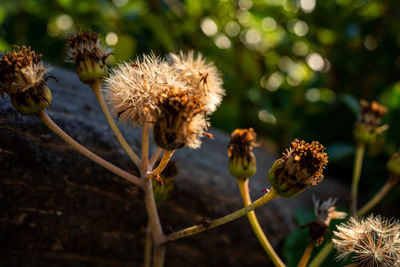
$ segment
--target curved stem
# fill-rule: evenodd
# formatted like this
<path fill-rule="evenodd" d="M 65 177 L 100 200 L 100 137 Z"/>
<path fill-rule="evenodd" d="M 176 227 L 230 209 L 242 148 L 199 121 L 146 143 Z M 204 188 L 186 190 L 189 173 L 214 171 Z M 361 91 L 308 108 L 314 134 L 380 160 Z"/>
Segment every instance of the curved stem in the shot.
<path fill-rule="evenodd" d="M 143 182 L 137 177 L 121 169 L 107 161 L 103 159 L 87 149 L 77 142 L 66 133 L 60 128 L 58 126 L 47 114 L 44 109 L 37 117 L 52 131 L 79 152 L 88 158 L 105 168 L 117 175 L 132 183 L 141 187 L 143 187 Z"/>
<path fill-rule="evenodd" d="M 285 265 L 274 250 L 264 233 L 257 219 L 256 215 L 254 211 L 250 211 L 247 215 L 250 224 L 255 234 L 261 245 L 276 267 L 284 267 Z M 244 205 L 246 206 L 251 204 L 251 200 L 249 192 L 248 183 L 249 179 L 237 179 Z"/>
<path fill-rule="evenodd" d="M 105 116 L 107 121 L 117 140 L 121 145 L 138 168 L 140 167 L 140 159 L 137 155 L 132 149 L 130 145 L 129 145 L 116 124 L 113 118 L 108 109 L 103 97 L 101 90 L 101 82 L 99 83 L 95 83 L 91 85 L 92 88 L 94 92 L 98 102 Z"/>
<path fill-rule="evenodd" d="M 197 234 L 206 230 L 211 229 L 226 223 L 230 222 L 239 218 L 245 215 L 249 212 L 267 203 L 272 200 L 276 199 L 279 195 L 277 191 L 271 186 L 271 190 L 263 196 L 258 199 L 251 204 L 243 208 L 225 216 L 214 220 L 209 223 L 192 226 L 166 236 L 164 242 L 168 242 L 185 237 Z"/>
<path fill-rule="evenodd" d="M 310 242 L 306 248 L 302 256 L 302 257 L 299 262 L 298 267 L 306 267 L 309 260 L 314 247 L 314 243 L 312 242 Z"/>
<path fill-rule="evenodd" d="M 163 149 L 159 147 L 157 147 L 156 151 L 154 153 L 151 158 L 149 162 L 149 169 L 152 169 L 156 163 L 160 156 L 163 151 Z"/>
<path fill-rule="evenodd" d="M 171 157 L 175 150 L 164 150 L 164 153 L 160 163 L 157 168 L 152 171 L 152 174 L 156 176 L 160 175 L 163 170 L 164 170 L 168 163 Z"/>
<path fill-rule="evenodd" d="M 360 179 L 361 172 L 364 153 L 365 151 L 365 145 L 361 143 L 358 143 L 356 149 L 354 165 L 353 172 L 352 184 L 351 191 L 351 208 L 352 214 L 355 214 L 357 210 L 358 192 L 359 183 Z"/>
<path fill-rule="evenodd" d="M 398 180 L 398 179 L 392 176 L 388 179 L 388 180 L 380 190 L 379 192 L 375 194 L 375 196 L 371 199 L 357 212 L 357 216 L 362 216 L 369 212 L 370 210 L 376 206 L 391 189 L 397 184 Z"/>

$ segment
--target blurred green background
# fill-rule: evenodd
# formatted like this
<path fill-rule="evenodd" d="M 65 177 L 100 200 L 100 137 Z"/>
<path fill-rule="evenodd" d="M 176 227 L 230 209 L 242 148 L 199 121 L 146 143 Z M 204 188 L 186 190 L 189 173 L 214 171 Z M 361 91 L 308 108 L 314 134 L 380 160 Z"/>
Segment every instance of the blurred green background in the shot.
<path fill-rule="evenodd" d="M 386 0 L 332 0 L 328 1 L 304 0 L 240 0 L 236 1 L 188 0 L 135 0 L 1 0 L 0 5 L 0 50 L 11 50 L 13 44 L 27 45 L 44 54 L 45 60 L 71 69 L 71 65 L 65 63 L 65 37 L 79 29 L 91 29 L 101 34 L 103 42 L 114 49 L 114 63 L 131 59 L 139 54 L 152 51 L 162 55 L 174 51 L 194 49 L 204 54 L 208 59 L 213 60 L 222 73 L 227 94 L 222 105 L 212 117 L 212 125 L 229 132 L 238 127 L 254 127 L 273 151 L 280 152 L 295 138 L 319 141 L 328 147 L 330 162 L 328 170 L 350 185 L 354 153 L 352 130 L 358 114 L 358 99 L 377 100 L 389 108 L 389 113 L 383 121 L 391 126 L 379 144 L 368 151 L 360 190 L 368 198 L 386 181 L 385 163 L 390 155 L 400 146 L 400 1 Z"/>

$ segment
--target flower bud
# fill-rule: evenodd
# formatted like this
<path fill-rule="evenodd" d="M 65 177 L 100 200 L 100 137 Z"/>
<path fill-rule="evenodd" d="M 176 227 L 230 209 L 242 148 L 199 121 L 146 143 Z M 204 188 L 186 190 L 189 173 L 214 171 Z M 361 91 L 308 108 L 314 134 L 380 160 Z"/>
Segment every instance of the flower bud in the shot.
<path fill-rule="evenodd" d="M 387 165 L 387 170 L 391 173 L 398 177 L 400 177 L 400 153 L 398 152 L 397 152 L 393 154 L 389 161 Z"/>
<path fill-rule="evenodd" d="M 229 165 L 229 170 L 231 175 L 239 179 L 246 179 L 252 176 L 256 173 L 256 159 L 252 151 L 254 146 L 256 146 L 255 140 L 256 138 L 256 134 L 252 128 L 248 129 L 237 129 L 232 133 L 230 142 L 228 147 Z"/>
<path fill-rule="evenodd" d="M 8 94 L 14 107 L 23 115 L 37 115 L 44 109 L 49 107 L 52 98 L 50 89 L 46 86 L 47 80 L 45 73 L 46 69 L 41 62 L 42 55 L 38 54 L 29 47 L 22 46 L 24 47 L 18 47 L 15 51 L 7 53 L 0 59 L 0 92 L 2 96 L 4 92 Z"/>
<path fill-rule="evenodd" d="M 382 129 L 386 129 L 386 127 L 379 127 L 381 123 L 383 117 L 387 112 L 387 108 L 381 105 L 374 101 L 370 103 L 364 100 L 360 100 L 360 115 L 358 120 L 355 125 L 354 132 L 353 132 L 355 140 L 359 143 L 372 145 L 376 143 L 377 139 L 377 135 L 382 132 Z"/>
<path fill-rule="evenodd" d="M 85 83 L 90 84 L 97 82 L 102 81 L 102 79 L 108 75 L 108 69 L 105 63 L 105 59 L 110 55 L 110 51 L 102 47 L 99 40 L 99 34 L 95 33 L 91 31 L 87 31 L 83 32 L 79 32 L 75 35 L 69 36 L 67 40 L 67 45 L 68 49 L 67 53 L 69 57 L 68 60 L 73 62 L 75 65 L 77 73 L 81 81 Z"/>
<path fill-rule="evenodd" d="M 200 142 L 199 137 L 203 135 L 203 130 L 207 125 L 205 114 L 198 97 L 193 95 L 186 91 L 181 91 L 172 89 L 166 94 L 161 95 L 157 105 L 159 108 L 155 117 L 155 121 L 153 131 L 154 140 L 158 146 L 166 150 L 173 150 L 181 148 L 185 146 L 192 148 L 196 148 L 200 146 Z"/>
<path fill-rule="evenodd" d="M 268 178 L 271 184 L 281 196 L 288 197 L 294 197 L 301 193 L 311 184 L 315 185 L 323 179 L 323 170 L 329 161 L 324 147 L 318 142 L 314 141 L 310 144 L 296 139 L 292 142 L 292 146 L 280 159 L 276 160 L 268 174 Z"/>

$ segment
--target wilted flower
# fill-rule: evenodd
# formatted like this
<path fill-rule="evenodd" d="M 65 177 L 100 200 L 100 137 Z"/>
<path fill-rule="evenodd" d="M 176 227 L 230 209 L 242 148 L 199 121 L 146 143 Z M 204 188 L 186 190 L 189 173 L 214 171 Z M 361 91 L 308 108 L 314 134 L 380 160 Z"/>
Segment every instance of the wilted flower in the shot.
<path fill-rule="evenodd" d="M 205 60 L 199 52 L 196 56 L 192 50 L 186 54 L 181 51 L 179 55 L 171 53 L 169 56 L 170 63 L 173 69 L 178 72 L 177 77 L 186 87 L 199 97 L 201 102 L 204 106 L 204 108 L 208 115 L 214 112 L 221 102 L 222 98 L 225 93 L 222 87 L 222 81 L 220 73 L 214 64 Z"/>
<path fill-rule="evenodd" d="M 67 39 L 67 43 L 68 51 L 67 49 L 68 60 L 73 62 L 75 64 L 76 70 L 81 81 L 90 84 L 94 82 L 101 81 L 104 77 L 108 75 L 108 69 L 105 63 L 105 59 L 110 55 L 111 49 L 105 49 L 100 43 L 98 34 L 89 30 L 87 31 L 81 31 L 74 35 L 69 36 Z"/>
<path fill-rule="evenodd" d="M 41 61 L 42 55 L 38 54 L 29 47 L 22 46 L 13 51 L 4 54 L 0 61 L 0 93 L 3 97 L 4 92 L 10 95 L 12 103 L 19 112 L 25 115 L 36 115 L 49 106 L 51 101 L 51 93 L 47 85 L 45 74 L 46 70 Z"/>
<path fill-rule="evenodd" d="M 375 101 L 370 103 L 364 100 L 360 100 L 360 115 L 356 123 L 354 131 L 354 136 L 357 142 L 368 144 L 372 144 L 375 143 L 378 134 L 385 130 L 388 126 L 380 126 L 383 117 L 387 112 L 387 108 L 379 104 Z"/>
<path fill-rule="evenodd" d="M 313 222 L 309 223 L 302 228 L 309 227 L 309 235 L 310 239 L 317 247 L 322 243 L 327 232 L 329 232 L 329 226 L 332 219 L 342 219 L 346 217 L 348 213 L 337 211 L 335 205 L 337 199 L 330 198 L 325 201 L 321 202 L 314 197 L 313 196 L 314 212 L 317 219 Z"/>
<path fill-rule="evenodd" d="M 203 134 L 204 130 L 207 126 L 204 111 L 197 96 L 191 94 L 186 91 L 180 91 L 172 89 L 166 93 L 161 95 L 157 104 L 158 108 L 159 108 L 155 117 L 155 121 L 153 131 L 154 139 L 157 145 L 162 148 L 168 150 L 173 150 L 181 148 L 185 146 L 192 148 L 198 148 L 201 143 L 199 139 Z"/>
<path fill-rule="evenodd" d="M 325 147 L 318 142 L 314 141 L 310 144 L 296 139 L 292 143 L 293 147 L 286 151 L 280 159 L 276 160 L 268 174 L 268 178 L 271 184 L 281 196 L 288 197 L 294 197 L 302 192 L 311 184 L 315 185 L 323 179 L 323 170 L 328 162 L 328 158 L 325 152 Z"/>
<path fill-rule="evenodd" d="M 369 216 L 368 218 L 364 219 L 351 218 L 348 222 L 344 223 L 337 227 L 338 231 L 333 232 L 335 236 L 333 242 L 338 251 L 338 259 L 344 259 L 353 254 L 353 260 L 356 266 L 360 266 L 373 267 L 378 266 L 386 267 L 399 266 L 400 262 L 400 223 L 396 220 L 390 220 L 384 219 L 379 216 Z"/>
<path fill-rule="evenodd" d="M 387 168 L 391 174 L 395 175 L 396 177 L 400 178 L 400 152 L 395 152 L 390 159 L 387 165 Z"/>
<path fill-rule="evenodd" d="M 256 134 L 252 128 L 247 129 L 236 129 L 231 135 L 231 139 L 228 147 L 229 165 L 229 169 L 231 174 L 235 177 L 241 179 L 246 179 L 252 176 L 256 173 L 256 159 L 252 151 L 253 147 L 257 145 L 255 142 L 256 138 Z"/>

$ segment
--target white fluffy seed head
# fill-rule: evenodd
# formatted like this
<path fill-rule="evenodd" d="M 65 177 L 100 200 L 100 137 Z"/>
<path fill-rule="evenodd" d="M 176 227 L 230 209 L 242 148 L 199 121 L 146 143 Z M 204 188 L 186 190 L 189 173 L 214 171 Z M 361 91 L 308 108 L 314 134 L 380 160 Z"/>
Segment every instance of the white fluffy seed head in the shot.
<path fill-rule="evenodd" d="M 173 68 L 178 72 L 177 76 L 183 84 L 201 98 L 201 100 L 204 104 L 204 108 L 208 114 L 213 113 L 220 104 L 225 93 L 224 89 L 222 87 L 223 81 L 222 83 L 221 75 L 214 64 L 206 61 L 200 53 L 196 54 L 192 51 L 185 53 L 181 52 L 177 54 L 170 53 L 168 59 Z"/>
<path fill-rule="evenodd" d="M 352 255 L 354 263 L 358 266 L 374 267 L 377 266 L 388 267 L 400 265 L 400 223 L 396 220 L 388 220 L 378 216 L 369 216 L 368 218 L 364 219 L 351 218 L 349 221 L 337 227 L 338 231 L 333 232 L 335 236 L 333 242 L 338 251 L 338 259 L 344 259 Z"/>

